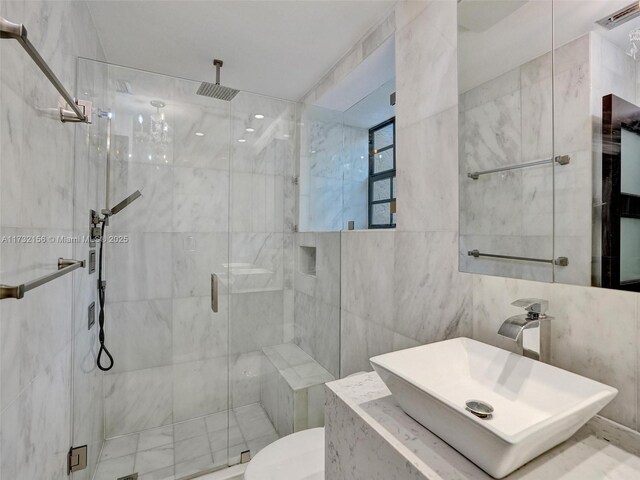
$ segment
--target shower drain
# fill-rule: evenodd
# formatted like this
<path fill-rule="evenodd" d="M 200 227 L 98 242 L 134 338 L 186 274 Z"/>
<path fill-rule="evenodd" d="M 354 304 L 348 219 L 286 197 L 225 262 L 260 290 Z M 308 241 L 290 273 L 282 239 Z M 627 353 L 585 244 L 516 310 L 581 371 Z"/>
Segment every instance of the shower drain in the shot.
<path fill-rule="evenodd" d="M 138 480 L 138 473 L 134 473 L 121 477 L 120 477 L 116 480 Z"/>

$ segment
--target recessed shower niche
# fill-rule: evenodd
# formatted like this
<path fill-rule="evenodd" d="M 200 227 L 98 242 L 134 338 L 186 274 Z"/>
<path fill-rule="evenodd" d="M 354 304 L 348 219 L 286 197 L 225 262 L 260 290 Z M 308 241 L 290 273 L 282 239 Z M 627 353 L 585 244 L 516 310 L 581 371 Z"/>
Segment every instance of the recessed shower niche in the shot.
<path fill-rule="evenodd" d="M 305 274 L 315 276 L 316 274 L 316 247 L 308 246 L 299 246 L 299 259 L 298 266 L 299 272 Z"/>

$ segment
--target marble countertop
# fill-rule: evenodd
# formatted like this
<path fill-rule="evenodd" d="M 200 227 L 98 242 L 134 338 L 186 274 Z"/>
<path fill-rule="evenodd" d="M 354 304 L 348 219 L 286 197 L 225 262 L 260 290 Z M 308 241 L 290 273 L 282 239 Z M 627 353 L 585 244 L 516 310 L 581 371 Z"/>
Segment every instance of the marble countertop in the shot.
<path fill-rule="evenodd" d="M 327 387 L 409 462 L 429 480 L 488 480 L 492 478 L 443 441 L 403 412 L 394 400 L 390 392 L 377 374 L 372 372 L 328 383 Z M 640 435 L 622 427 L 612 427 L 612 422 L 596 417 L 567 441 L 530 462 L 505 478 L 511 480 L 621 480 L 640 479 L 640 457 L 629 452 L 640 453 Z M 626 450 L 616 445 L 623 444 Z"/>

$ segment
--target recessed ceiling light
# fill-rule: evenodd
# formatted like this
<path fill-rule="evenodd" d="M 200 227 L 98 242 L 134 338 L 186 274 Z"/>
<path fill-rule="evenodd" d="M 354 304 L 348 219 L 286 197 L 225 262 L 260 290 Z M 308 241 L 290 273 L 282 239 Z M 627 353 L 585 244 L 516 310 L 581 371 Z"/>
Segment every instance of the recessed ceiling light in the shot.
<path fill-rule="evenodd" d="M 255 129 L 249 127 L 245 129 L 245 131 L 250 133 L 255 131 Z"/>
<path fill-rule="evenodd" d="M 290 138 L 290 134 L 284 134 L 283 137 L 286 138 Z"/>
<path fill-rule="evenodd" d="M 196 132 L 195 135 L 200 137 L 204 136 L 204 133 L 202 132 Z"/>
<path fill-rule="evenodd" d="M 255 113 L 254 118 L 259 119 L 264 119 L 264 115 L 262 114 L 256 114 Z"/>
<path fill-rule="evenodd" d="M 239 141 L 237 142 L 241 143 L 245 143 L 246 141 L 246 140 L 242 138 L 237 140 Z"/>

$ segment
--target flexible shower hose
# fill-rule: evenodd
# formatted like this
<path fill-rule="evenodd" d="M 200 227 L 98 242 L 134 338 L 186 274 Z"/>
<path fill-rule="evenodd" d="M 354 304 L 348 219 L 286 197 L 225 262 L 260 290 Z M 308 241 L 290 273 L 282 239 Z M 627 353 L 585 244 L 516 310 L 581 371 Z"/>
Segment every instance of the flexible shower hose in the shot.
<path fill-rule="evenodd" d="M 99 323 L 99 335 L 100 349 L 97 358 L 97 367 L 103 371 L 108 371 L 113 368 L 114 363 L 114 359 L 105 345 L 104 320 L 105 298 L 106 282 L 103 282 L 102 278 L 103 258 L 103 250 L 105 229 L 107 221 L 106 220 L 102 223 L 101 232 L 99 254 L 99 262 L 98 273 L 99 271 L 98 285 L 99 303 L 100 307 L 98 323 Z M 103 366 L 101 359 L 103 353 L 107 355 L 109 362 L 108 366 Z"/>

